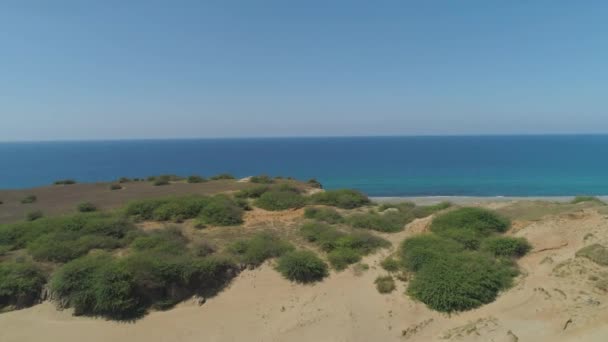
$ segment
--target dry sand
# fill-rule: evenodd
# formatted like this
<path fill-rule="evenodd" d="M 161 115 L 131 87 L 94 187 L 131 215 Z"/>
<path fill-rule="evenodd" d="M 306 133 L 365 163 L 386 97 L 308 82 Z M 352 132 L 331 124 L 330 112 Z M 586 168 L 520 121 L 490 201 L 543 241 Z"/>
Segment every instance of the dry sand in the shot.
<path fill-rule="evenodd" d="M 522 271 L 514 287 L 500 295 L 496 301 L 475 310 L 449 316 L 432 311 L 404 295 L 406 284 L 399 281 L 397 290 L 387 295 L 378 294 L 373 283 L 375 278 L 385 273 L 377 263 L 392 251 L 387 250 L 364 259 L 371 268 L 358 275 L 351 269 L 333 274 L 321 283 L 313 285 L 297 285 L 284 280 L 268 263 L 258 269 L 243 271 L 225 291 L 200 306 L 189 300 L 166 312 L 153 312 L 135 323 L 121 323 L 82 317 L 73 317 L 70 310 L 58 311 L 48 302 L 23 310 L 0 314 L 0 342 L 55 341 L 69 342 L 82 341 L 144 342 L 159 341 L 397 341 L 608 341 L 608 294 L 594 285 L 589 275 L 601 275 L 608 270 L 574 255 L 579 248 L 592 243 L 608 244 L 608 217 L 592 208 L 579 210 L 574 213 L 551 215 L 535 221 L 519 222 L 509 234 L 527 237 L 534 246 L 534 250 L 519 261 Z M 407 236 L 426 230 L 430 219 L 415 220 L 404 232 L 385 236 L 396 245 Z M 506 204 L 492 204 L 497 208 Z"/>

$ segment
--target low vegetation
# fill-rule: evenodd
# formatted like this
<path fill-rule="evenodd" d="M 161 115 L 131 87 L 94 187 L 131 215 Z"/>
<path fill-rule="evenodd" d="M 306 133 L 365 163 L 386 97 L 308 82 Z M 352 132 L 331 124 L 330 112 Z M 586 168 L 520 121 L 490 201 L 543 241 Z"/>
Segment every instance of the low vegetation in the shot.
<path fill-rule="evenodd" d="M 201 211 L 198 217 L 199 222 L 204 225 L 227 226 L 231 226 L 241 224 L 243 221 L 243 209 L 232 199 L 226 196 L 216 195 L 210 199 Z"/>
<path fill-rule="evenodd" d="M 86 213 L 87 212 L 93 212 L 97 210 L 97 208 L 93 203 L 89 202 L 82 202 L 84 203 L 80 203 L 77 207 L 77 210 L 80 212 Z"/>
<path fill-rule="evenodd" d="M 259 175 L 257 176 L 253 176 L 250 178 L 250 182 L 252 183 L 265 184 L 270 184 L 274 183 L 274 179 L 267 175 Z"/>
<path fill-rule="evenodd" d="M 317 180 L 314 178 L 310 179 L 307 182 L 308 185 L 314 188 L 321 189 L 323 188 L 322 184 Z"/>
<path fill-rule="evenodd" d="M 0 310 L 7 306 L 11 306 L 17 308 L 27 307 L 35 303 L 38 299 L 43 286 L 46 282 L 45 276 L 41 270 L 32 263 L 22 262 L 4 262 L 0 264 Z"/>
<path fill-rule="evenodd" d="M 461 208 L 440 215 L 434 219 L 431 225 L 431 233 L 415 236 L 407 239 L 402 243 L 399 253 L 403 267 L 414 274 L 407 291 L 409 295 L 423 302 L 432 309 L 444 312 L 450 312 L 468 310 L 493 301 L 500 291 L 509 287 L 518 271 L 513 259 L 524 255 L 531 247 L 525 239 L 500 236 L 510 225 L 509 220 L 491 211 L 478 208 Z"/>
<path fill-rule="evenodd" d="M 286 253 L 294 250 L 294 246 L 289 243 L 280 239 L 274 235 L 268 232 L 261 232 L 248 239 L 241 239 L 234 242 L 228 246 L 228 251 L 232 254 L 236 256 L 239 263 L 249 266 L 258 266 L 268 259 L 281 256 Z"/>
<path fill-rule="evenodd" d="M 271 189 L 271 187 L 267 185 L 260 185 L 252 187 L 241 190 L 235 194 L 235 197 L 244 199 L 247 198 L 254 198 L 252 199 L 258 198 L 265 193 Z"/>
<path fill-rule="evenodd" d="M 383 259 L 380 264 L 383 269 L 389 272 L 398 272 L 401 267 L 401 266 L 400 262 L 396 259 L 392 257 L 388 257 L 384 259 Z"/>
<path fill-rule="evenodd" d="M 599 265 L 608 266 L 608 248 L 602 245 L 598 244 L 593 244 L 583 248 L 576 252 L 576 256 L 586 258 L 594 262 Z"/>
<path fill-rule="evenodd" d="M 37 196 L 33 195 L 27 195 L 27 196 L 21 199 L 21 203 L 24 204 L 29 204 L 33 203 L 37 201 Z"/>
<path fill-rule="evenodd" d="M 210 177 L 210 180 L 231 180 L 236 178 L 232 175 L 228 173 L 223 173 L 221 174 L 220 174 Z"/>
<path fill-rule="evenodd" d="M 384 204 L 379 207 L 378 211 L 370 210 L 365 213 L 359 213 L 351 215 L 346 219 L 347 223 L 356 228 L 367 229 L 390 233 L 402 231 L 406 225 L 415 219 L 428 216 L 436 212 L 447 208 L 451 205 L 446 202 L 430 206 L 417 206 L 410 202 L 392 204 Z"/>
<path fill-rule="evenodd" d="M 337 270 L 343 270 L 349 265 L 358 262 L 362 256 L 369 254 L 380 248 L 388 247 L 390 243 L 383 239 L 366 232 L 361 232 L 347 233 L 327 224 L 316 222 L 311 222 L 303 225 L 300 230 L 301 235 L 308 241 L 314 243 L 324 251 L 328 253 L 328 259 L 333 267 Z"/>
<path fill-rule="evenodd" d="M 369 198 L 362 193 L 356 190 L 344 189 L 338 190 L 330 190 L 313 194 L 310 199 L 312 204 L 318 204 L 332 206 L 345 209 L 354 209 L 369 204 L 370 202 Z"/>
<path fill-rule="evenodd" d="M 376 287 L 379 293 L 383 294 L 387 294 L 392 292 L 394 291 L 396 287 L 395 282 L 392 276 L 388 275 L 386 276 L 381 276 L 377 277 L 375 281 Z"/>
<path fill-rule="evenodd" d="M 76 184 L 76 181 L 72 179 L 65 179 L 61 180 L 58 180 L 53 183 L 55 185 L 69 185 Z"/>
<path fill-rule="evenodd" d="M 606 205 L 607 204 L 597 197 L 591 196 L 577 196 L 569 203 L 574 204 L 583 203 L 588 202 L 602 205 Z"/>
<path fill-rule="evenodd" d="M 322 207 L 308 207 L 305 209 L 304 216 L 306 218 L 311 219 L 331 224 L 343 223 L 344 219 L 341 214 L 336 211 L 336 210 L 332 208 Z"/>
<path fill-rule="evenodd" d="M 111 184 L 109 188 L 111 190 L 119 190 L 123 189 L 123 186 L 119 184 Z"/>
<path fill-rule="evenodd" d="M 198 175 L 192 175 L 187 178 L 187 183 L 202 183 L 207 181 L 206 179 Z"/>
<path fill-rule="evenodd" d="M 44 215 L 42 211 L 38 210 L 33 210 L 35 211 L 31 211 L 26 214 L 26 220 L 29 221 L 34 221 L 39 219 L 43 217 Z"/>
<path fill-rule="evenodd" d="M 262 194 L 255 202 L 255 206 L 262 208 L 262 209 L 274 211 L 291 209 L 303 207 L 306 203 L 306 199 L 302 195 L 295 191 L 279 189 L 267 191 Z"/>
<path fill-rule="evenodd" d="M 309 283 L 319 281 L 326 277 L 329 273 L 327 264 L 314 253 L 310 251 L 299 250 L 286 253 L 278 259 L 277 270 L 286 278 L 292 281 L 303 283 Z"/>

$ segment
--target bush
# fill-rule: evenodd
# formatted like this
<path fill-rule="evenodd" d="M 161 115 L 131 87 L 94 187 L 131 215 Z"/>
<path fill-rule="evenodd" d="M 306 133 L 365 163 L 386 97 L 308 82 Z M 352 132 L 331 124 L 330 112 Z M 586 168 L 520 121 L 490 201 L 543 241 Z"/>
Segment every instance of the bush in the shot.
<path fill-rule="evenodd" d="M 76 184 L 76 181 L 72 179 L 66 179 L 62 180 L 58 180 L 54 182 L 54 185 L 69 185 Z"/>
<path fill-rule="evenodd" d="M 520 257 L 526 254 L 531 248 L 531 246 L 525 238 L 504 237 L 501 236 L 497 237 L 490 237 L 486 239 L 482 242 L 481 249 L 483 251 L 490 253 L 496 257 Z"/>
<path fill-rule="evenodd" d="M 132 181 L 130 178 L 126 177 L 121 177 L 118 179 L 118 183 L 127 183 Z M 134 182 L 135 180 L 135 179 L 133 180 Z"/>
<path fill-rule="evenodd" d="M 97 210 L 96 206 L 90 202 L 82 202 L 84 203 L 80 203 L 77 207 L 77 211 L 85 213 L 86 212 L 93 212 Z"/>
<path fill-rule="evenodd" d="M 332 224 L 340 223 L 343 221 L 343 217 L 334 209 L 330 208 L 316 207 L 308 207 L 305 209 L 304 216 L 305 218 L 312 219 Z"/>
<path fill-rule="evenodd" d="M 169 228 L 152 232 L 142 236 L 137 237 L 132 241 L 131 246 L 135 251 L 148 251 L 176 255 L 182 254 L 186 248 L 187 240 L 179 229 L 175 228 Z"/>
<path fill-rule="evenodd" d="M 392 276 L 388 275 L 386 276 L 381 276 L 377 277 L 375 281 L 376 287 L 379 293 L 384 294 L 390 293 L 395 290 L 396 286 L 395 287 L 395 282 Z"/>
<path fill-rule="evenodd" d="M 463 251 L 463 246 L 455 241 L 440 237 L 434 234 L 422 234 L 407 239 L 400 245 L 400 255 L 403 265 L 410 271 L 416 272 L 425 266 L 443 258 L 448 258 L 452 255 Z"/>
<path fill-rule="evenodd" d="M 434 205 L 422 206 L 417 206 L 411 210 L 411 214 L 415 217 L 417 218 L 421 218 L 429 216 L 439 211 L 447 209 L 447 208 L 451 207 L 451 203 L 449 202 L 442 202 Z"/>
<path fill-rule="evenodd" d="M 260 175 L 258 176 L 254 176 L 250 178 L 250 182 L 253 183 L 266 184 L 270 184 L 274 183 L 274 180 L 270 177 L 267 175 Z"/>
<path fill-rule="evenodd" d="M 153 218 L 154 212 L 157 208 L 169 202 L 169 200 L 165 199 L 146 199 L 140 200 L 133 201 L 127 204 L 125 213 L 130 216 L 134 216 L 140 220 L 149 220 Z"/>
<path fill-rule="evenodd" d="M 228 226 L 241 224 L 243 221 L 243 209 L 237 205 L 234 201 L 227 197 L 218 195 L 211 198 L 207 204 L 202 210 L 199 216 L 200 223 L 221 226 Z"/>
<path fill-rule="evenodd" d="M 159 177 L 153 181 L 153 185 L 156 186 L 163 186 L 168 185 L 170 184 L 170 180 L 167 178 Z"/>
<path fill-rule="evenodd" d="M 280 191 L 274 190 L 263 193 L 255 202 L 256 206 L 266 210 L 270 210 L 274 211 L 283 210 L 294 208 L 299 208 L 305 205 L 305 201 L 304 197 L 297 193 L 289 191 Z"/>
<path fill-rule="evenodd" d="M 74 307 L 74 315 L 99 315 L 117 319 L 129 318 L 141 314 L 142 310 L 135 293 L 135 285 L 132 273 L 109 256 L 104 254 L 81 257 L 64 265 L 53 275 L 50 285 L 53 292 L 68 307 Z"/>
<path fill-rule="evenodd" d="M 236 178 L 232 175 L 227 173 L 223 173 L 221 174 L 220 174 L 210 177 L 210 180 L 231 180 Z"/>
<path fill-rule="evenodd" d="M 253 187 L 241 190 L 235 194 L 235 197 L 240 198 L 258 198 L 263 194 L 270 190 L 271 189 L 269 186 L 265 185 L 259 185 Z"/>
<path fill-rule="evenodd" d="M 593 196 L 577 196 L 569 203 L 574 204 L 576 204 L 585 202 L 589 202 L 603 205 L 607 204 L 598 198 Z"/>
<path fill-rule="evenodd" d="M 351 248 L 345 247 L 339 247 L 328 253 L 328 259 L 330 263 L 336 270 L 340 271 L 345 269 L 348 265 L 356 263 L 361 260 L 362 256 L 359 252 Z"/>
<path fill-rule="evenodd" d="M 387 271 L 390 272 L 395 272 L 399 271 L 401 265 L 400 265 L 399 261 L 391 257 L 386 257 L 381 263 L 381 267 Z"/>
<path fill-rule="evenodd" d="M 411 222 L 414 218 L 412 215 L 406 212 L 388 212 L 381 214 L 371 211 L 367 213 L 353 214 L 347 218 L 347 222 L 352 226 L 356 228 L 367 229 L 385 232 L 397 232 L 402 231 L 407 223 Z"/>
<path fill-rule="evenodd" d="M 294 248 L 291 244 L 280 239 L 273 234 L 266 232 L 256 234 L 252 238 L 238 240 L 228 246 L 228 251 L 238 257 L 240 263 L 251 266 L 257 266 L 261 264 L 266 260 L 270 258 L 278 257 L 293 250 Z"/>
<path fill-rule="evenodd" d="M 159 221 L 166 221 L 170 220 L 178 222 L 197 217 L 205 206 L 210 202 L 209 198 L 200 196 L 187 196 L 189 197 L 168 198 L 164 200 L 164 203 L 160 203 L 152 212 L 152 219 Z"/>
<path fill-rule="evenodd" d="M 448 212 L 439 216 L 434 219 L 431 225 L 431 231 L 441 235 L 446 232 L 456 229 L 466 229 L 477 233 L 482 236 L 486 236 L 492 233 L 499 232 L 505 232 L 510 226 L 509 220 L 489 210 L 480 208 L 469 207 L 465 207 Z"/>
<path fill-rule="evenodd" d="M 39 219 L 43 217 L 44 216 L 42 211 L 38 210 L 34 210 L 36 211 L 31 211 L 26 214 L 26 220 L 29 221 L 34 221 Z"/>
<path fill-rule="evenodd" d="M 206 182 L 206 179 L 198 175 L 192 175 L 187 178 L 187 183 L 199 183 Z"/>
<path fill-rule="evenodd" d="M 124 188 L 119 184 L 111 184 L 109 188 L 111 189 L 109 190 L 120 190 Z"/>
<path fill-rule="evenodd" d="M 21 199 L 21 203 L 24 204 L 29 204 L 33 203 L 37 201 L 37 196 L 33 195 L 27 195 L 27 196 Z"/>
<path fill-rule="evenodd" d="M 30 263 L 6 262 L 0 263 L 0 309 L 6 306 L 13 306 L 17 308 L 26 307 L 32 305 L 39 299 L 42 288 L 46 281 L 45 276 L 39 268 Z"/>
<path fill-rule="evenodd" d="M 347 234 L 339 231 L 335 228 L 326 224 L 322 223 L 315 223 L 307 223 L 303 225 L 300 229 L 301 235 L 309 241 L 314 243 L 318 245 L 322 249 L 327 252 L 328 252 L 336 248 L 338 243 L 338 240 Z"/>
<path fill-rule="evenodd" d="M 600 265 L 604 266 L 608 266 L 608 248 L 602 245 L 598 244 L 592 244 L 577 251 L 576 254 L 577 257 L 583 257 L 588 259 Z"/>
<path fill-rule="evenodd" d="M 450 313 L 456 311 L 469 310 L 494 301 L 500 291 L 510 286 L 513 278 L 517 273 L 510 263 L 498 263 L 475 252 L 452 254 L 448 257 L 439 258 L 427 264 L 416 273 L 408 288 L 408 293 L 413 297 L 423 302 L 430 308 L 438 311 Z"/>
<path fill-rule="evenodd" d="M 292 251 L 281 256 L 278 260 L 277 270 L 286 278 L 292 281 L 303 283 L 308 283 L 322 280 L 325 277 L 329 274 L 327 264 L 312 252 L 308 251 Z"/>
<path fill-rule="evenodd" d="M 345 209 L 352 209 L 366 205 L 370 203 L 370 201 L 368 197 L 359 191 L 346 189 L 340 190 L 332 190 L 316 193 L 311 196 L 311 202 L 315 204 L 319 204 L 333 206 Z"/>
<path fill-rule="evenodd" d="M 322 184 L 318 181 L 316 179 L 312 178 L 313 179 L 309 179 L 307 182 L 308 185 L 314 188 L 323 189 L 323 188 Z"/>

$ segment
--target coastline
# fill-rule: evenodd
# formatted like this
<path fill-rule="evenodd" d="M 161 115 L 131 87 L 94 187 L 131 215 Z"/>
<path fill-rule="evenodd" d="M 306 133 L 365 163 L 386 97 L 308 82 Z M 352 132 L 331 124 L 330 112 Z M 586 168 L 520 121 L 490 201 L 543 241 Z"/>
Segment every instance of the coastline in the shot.
<path fill-rule="evenodd" d="M 418 205 L 428 205 L 435 204 L 446 201 L 456 204 L 465 204 L 488 203 L 502 202 L 525 201 L 542 201 L 564 203 L 570 202 L 577 196 L 532 196 L 528 197 L 524 196 L 397 196 L 391 197 L 375 196 L 377 197 L 370 196 L 370 199 L 375 202 L 382 203 L 393 203 L 407 201 L 415 203 Z M 604 201 L 608 200 L 608 196 L 594 196 Z"/>

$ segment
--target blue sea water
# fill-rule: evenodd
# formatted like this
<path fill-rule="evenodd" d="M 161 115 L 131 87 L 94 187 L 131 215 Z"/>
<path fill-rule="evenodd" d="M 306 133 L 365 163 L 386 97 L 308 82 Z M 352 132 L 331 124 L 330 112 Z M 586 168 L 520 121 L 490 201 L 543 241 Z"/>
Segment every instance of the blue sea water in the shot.
<path fill-rule="evenodd" d="M 401 137 L 300 138 L 161 140 L 53 142 L 0 143 L 0 188 L 20 188 L 46 185 L 57 179 L 72 178 L 82 182 L 110 180 L 123 176 L 138 177 L 168 173 L 183 175 L 195 174 L 210 175 L 227 171 L 239 177 L 264 173 L 272 175 L 291 176 L 301 179 L 317 178 L 328 188 L 357 188 L 372 196 L 434 196 L 438 195 L 479 196 L 550 196 L 583 194 L 608 195 L 608 135 L 545 135 L 541 136 L 437 136 Z"/>

